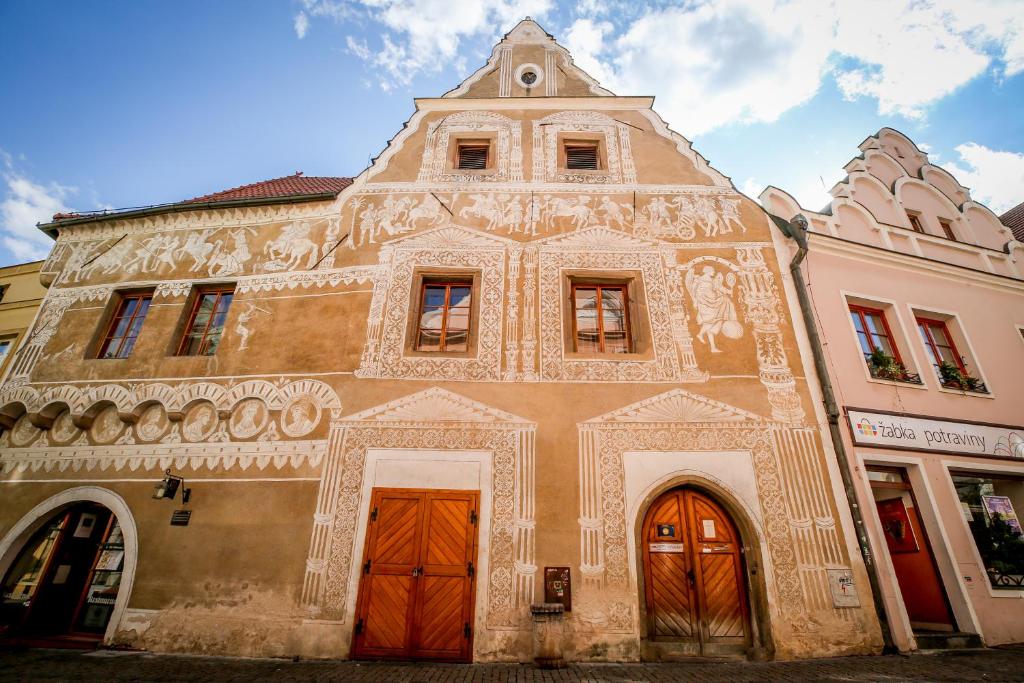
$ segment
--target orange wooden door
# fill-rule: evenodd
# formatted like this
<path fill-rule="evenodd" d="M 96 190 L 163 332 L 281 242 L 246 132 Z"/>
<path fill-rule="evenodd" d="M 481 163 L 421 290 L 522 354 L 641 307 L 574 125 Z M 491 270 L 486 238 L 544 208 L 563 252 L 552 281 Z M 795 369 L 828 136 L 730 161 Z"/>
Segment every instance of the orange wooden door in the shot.
<path fill-rule="evenodd" d="M 944 587 L 919 515 L 910 492 L 892 491 L 893 498 L 875 501 L 900 590 L 912 628 L 926 630 L 953 631 L 955 626 Z"/>
<path fill-rule="evenodd" d="M 727 513 L 710 498 L 690 489 L 677 489 L 664 493 L 650 507 L 643 525 L 645 594 L 648 619 L 648 636 L 655 639 L 675 640 L 694 644 L 696 653 L 721 650 L 721 646 L 745 647 L 749 640 L 749 614 L 744 581 L 740 538 Z"/>
<path fill-rule="evenodd" d="M 473 600 L 475 584 L 476 516 L 478 496 L 477 492 L 392 489 L 373 489 L 356 616 L 357 620 L 353 645 L 353 658 L 407 658 L 467 661 L 471 659 Z"/>

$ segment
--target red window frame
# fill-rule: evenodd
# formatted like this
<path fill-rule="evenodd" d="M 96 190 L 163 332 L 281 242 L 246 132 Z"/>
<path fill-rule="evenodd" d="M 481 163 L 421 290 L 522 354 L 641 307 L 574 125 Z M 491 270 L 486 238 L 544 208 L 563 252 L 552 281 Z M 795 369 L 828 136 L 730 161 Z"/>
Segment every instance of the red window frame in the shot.
<path fill-rule="evenodd" d="M 878 316 L 881 320 L 885 335 L 892 350 L 893 357 L 897 362 L 902 363 L 898 348 L 888 323 L 884 310 L 849 303 L 848 307 L 850 312 L 857 315 L 860 319 L 861 327 L 865 330 L 865 334 L 871 353 L 880 348 L 885 353 L 885 349 L 877 346 L 866 320 L 865 315 L 869 314 Z M 865 361 L 869 361 L 869 354 L 865 354 Z M 858 333 L 858 348 L 860 348 L 859 337 Z"/>
<path fill-rule="evenodd" d="M 108 324 L 98 351 L 97 358 L 104 359 L 123 359 L 129 357 L 146 318 L 152 299 L 153 291 L 121 294 L 116 311 Z M 126 319 L 128 323 L 124 326 L 122 335 L 116 336 L 119 323 Z M 138 302 L 131 313 L 126 316 L 125 312 L 131 302 Z M 115 352 L 108 356 L 108 352 L 114 346 Z M 138 320 L 138 328 L 135 327 Z"/>
<path fill-rule="evenodd" d="M 447 281 L 425 280 L 421 285 L 420 305 L 416 325 L 415 350 L 432 353 L 445 353 L 450 352 L 447 348 L 447 336 L 450 310 L 454 308 L 465 308 L 461 306 L 453 306 L 451 302 L 451 288 L 469 288 L 470 296 L 468 306 L 468 315 L 466 332 L 466 351 L 455 351 L 455 353 L 463 353 L 470 350 L 470 337 L 472 333 L 474 288 L 472 281 L 467 279 Z M 442 322 L 438 349 L 424 348 L 421 344 L 421 336 L 424 330 L 433 332 L 437 330 L 422 327 L 422 317 L 427 306 L 426 301 L 428 288 L 445 288 L 445 296 L 442 308 Z M 453 331 L 463 331 L 460 329 L 453 329 Z"/>
<path fill-rule="evenodd" d="M 627 284 L 602 284 L 581 282 L 572 284 L 571 289 L 572 320 L 573 324 L 572 328 L 574 351 L 579 352 L 579 342 L 577 322 L 576 295 L 577 290 L 596 290 L 596 299 L 599 307 L 603 299 L 602 290 L 619 290 L 622 295 L 626 348 L 625 353 L 633 353 L 633 344 L 631 326 L 628 288 Z M 599 353 L 606 353 L 603 308 L 597 314 Z"/>
<path fill-rule="evenodd" d="M 931 328 L 933 327 L 941 329 L 949 343 L 945 348 L 949 349 L 960 372 L 965 376 L 969 374 L 947 326 L 945 321 L 922 317 L 916 317 L 919 331 L 925 344 L 937 362 L 932 364 L 939 373 L 939 365 L 944 359 L 939 350 L 941 345 L 936 342 Z"/>
<path fill-rule="evenodd" d="M 213 355 L 217 347 L 210 351 L 211 328 L 223 304 L 225 318 L 231 303 L 231 299 L 224 304 L 226 298 L 229 294 L 233 301 L 234 286 L 204 288 L 197 290 L 189 316 L 179 343 L 176 355 L 183 356 L 203 356 Z M 204 298 L 210 295 L 215 295 L 214 303 L 198 346 L 194 352 L 188 352 L 189 341 L 193 334 L 193 328 Z M 217 338 L 219 347 L 219 338 L 223 331 L 223 326 Z"/>
<path fill-rule="evenodd" d="M 952 241 L 957 241 L 955 234 L 953 231 L 951 222 L 947 220 L 939 218 L 938 221 L 944 233 L 946 238 Z"/>
<path fill-rule="evenodd" d="M 924 234 L 926 232 L 925 230 L 919 214 L 908 211 L 907 213 L 908 219 L 911 225 L 912 229 L 916 232 Z"/>

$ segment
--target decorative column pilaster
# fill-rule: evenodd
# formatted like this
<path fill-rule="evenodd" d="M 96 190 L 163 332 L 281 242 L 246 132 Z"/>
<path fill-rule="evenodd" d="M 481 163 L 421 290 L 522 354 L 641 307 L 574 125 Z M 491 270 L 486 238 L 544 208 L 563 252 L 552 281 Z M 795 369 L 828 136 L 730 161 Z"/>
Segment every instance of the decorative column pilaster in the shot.
<path fill-rule="evenodd" d="M 327 574 L 327 565 L 331 550 L 331 530 L 341 486 L 341 479 L 345 446 L 346 428 L 336 423 L 340 415 L 340 410 L 332 410 L 333 419 L 328 438 L 327 451 L 323 461 L 316 509 L 314 513 L 311 537 L 301 598 L 301 604 L 311 618 L 316 618 L 322 610 Z"/>
<path fill-rule="evenodd" d="M 737 257 L 740 268 L 741 288 L 747 318 L 753 325 L 753 329 L 760 381 L 766 388 L 774 419 L 795 424 L 803 420 L 805 413 L 795 387 L 795 381 L 784 350 L 780 321 L 778 292 L 772 275 L 765 264 L 764 258 L 759 247 L 742 246 L 736 247 Z"/>

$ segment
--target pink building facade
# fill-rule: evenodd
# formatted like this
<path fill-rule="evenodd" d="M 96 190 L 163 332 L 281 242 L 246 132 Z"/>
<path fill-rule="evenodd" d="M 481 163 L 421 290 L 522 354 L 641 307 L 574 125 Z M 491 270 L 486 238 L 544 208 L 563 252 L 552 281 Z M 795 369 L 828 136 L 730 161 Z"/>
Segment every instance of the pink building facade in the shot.
<path fill-rule="evenodd" d="M 869 563 L 874 566 L 893 644 L 901 650 L 1024 641 L 1024 541 L 1018 516 L 1024 520 L 1024 247 L 988 208 L 972 200 L 969 191 L 900 132 L 885 127 L 860 144 L 861 153 L 845 166 L 847 177 L 833 188 L 831 204 L 820 212 L 805 210 L 788 193 L 770 186 L 759 198 L 769 213 L 788 221 L 791 233 L 805 216 L 806 232 L 774 236 L 782 261 L 791 262 L 806 236 L 806 259 L 783 279 L 793 318 L 816 328 L 822 340 L 816 356 L 834 395 L 832 417 L 838 428 L 837 455 L 849 464 L 851 490 L 862 517 Z M 818 419 L 829 421 L 829 387 L 823 387 Z M 810 341 L 803 353 L 808 377 L 815 373 Z"/>

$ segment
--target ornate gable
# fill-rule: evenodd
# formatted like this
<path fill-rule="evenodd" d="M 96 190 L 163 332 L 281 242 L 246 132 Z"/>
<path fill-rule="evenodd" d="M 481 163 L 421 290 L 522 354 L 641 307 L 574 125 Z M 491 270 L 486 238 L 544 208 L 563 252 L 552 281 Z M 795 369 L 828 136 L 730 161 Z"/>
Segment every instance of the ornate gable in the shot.
<path fill-rule="evenodd" d="M 588 420 L 585 424 L 604 423 L 698 423 L 721 422 L 763 422 L 764 418 L 755 414 L 706 397 L 679 389 L 674 389 L 667 392 Z"/>
<path fill-rule="evenodd" d="M 529 421 L 517 416 L 494 408 L 439 387 L 433 387 L 425 390 L 352 415 L 343 419 L 344 422 L 451 423 L 478 423 L 531 425 Z"/>
<path fill-rule="evenodd" d="M 488 62 L 453 90 L 445 94 L 446 98 L 510 97 L 543 95 L 548 96 L 613 96 L 611 92 L 604 88 L 591 76 L 575 65 L 569 52 L 531 18 L 527 17 L 518 23 L 494 48 Z"/>
<path fill-rule="evenodd" d="M 389 246 L 405 249 L 430 249 L 434 248 L 457 249 L 502 249 L 510 245 L 519 244 L 513 240 L 471 229 L 455 226 L 449 226 L 429 230 L 418 234 L 398 238 L 387 243 Z"/>
<path fill-rule="evenodd" d="M 627 233 L 606 227 L 599 226 L 580 230 L 567 234 L 554 236 L 535 241 L 538 245 L 562 249 L 582 249 L 647 250 L 655 248 L 659 245 L 652 241 L 635 237 Z"/>

